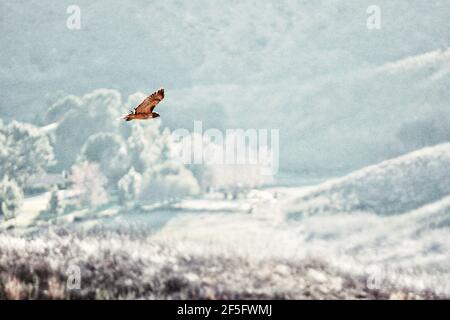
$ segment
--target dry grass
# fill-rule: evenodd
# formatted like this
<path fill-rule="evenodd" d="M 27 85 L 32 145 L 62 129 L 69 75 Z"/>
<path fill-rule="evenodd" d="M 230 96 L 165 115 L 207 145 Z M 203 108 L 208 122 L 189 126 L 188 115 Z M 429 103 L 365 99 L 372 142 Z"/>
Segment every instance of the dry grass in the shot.
<path fill-rule="evenodd" d="M 92 234 L 71 233 L 61 230 L 56 233 L 52 232 L 40 233 L 25 239 L 10 235 L 0 235 L 0 298 L 5 299 L 192 299 L 390 299 L 433 299 L 438 297 L 431 293 L 412 293 L 407 290 L 368 290 L 365 279 L 342 274 L 317 261 L 290 262 L 273 260 L 255 261 L 239 257 L 189 255 L 179 251 L 153 243 L 144 237 L 134 237 L 118 233 Z M 66 287 L 68 276 L 67 271 L 70 265 L 77 265 L 81 272 L 81 286 L 79 290 L 70 290 Z"/>

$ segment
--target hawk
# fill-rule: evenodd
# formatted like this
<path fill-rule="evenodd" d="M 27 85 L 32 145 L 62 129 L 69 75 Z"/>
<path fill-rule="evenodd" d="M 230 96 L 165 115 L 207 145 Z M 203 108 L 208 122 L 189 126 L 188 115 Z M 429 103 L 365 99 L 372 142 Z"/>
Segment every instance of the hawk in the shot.
<path fill-rule="evenodd" d="M 138 120 L 146 120 L 156 118 L 161 116 L 157 113 L 153 111 L 157 104 L 164 99 L 164 88 L 160 88 L 160 89 L 153 93 L 142 101 L 136 108 L 127 115 L 121 117 L 126 121 L 130 121 L 135 119 Z"/>

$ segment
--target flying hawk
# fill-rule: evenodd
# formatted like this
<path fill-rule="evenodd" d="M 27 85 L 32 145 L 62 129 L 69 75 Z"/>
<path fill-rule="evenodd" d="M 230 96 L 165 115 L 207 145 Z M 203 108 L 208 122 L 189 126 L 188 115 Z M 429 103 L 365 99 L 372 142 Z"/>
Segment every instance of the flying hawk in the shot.
<path fill-rule="evenodd" d="M 144 120 L 156 118 L 160 116 L 159 114 L 153 111 L 156 106 L 160 101 L 164 99 L 164 88 L 160 88 L 160 89 L 153 93 L 142 101 L 136 108 L 127 115 L 121 117 L 126 121 L 130 121 L 134 119 L 139 120 Z"/>

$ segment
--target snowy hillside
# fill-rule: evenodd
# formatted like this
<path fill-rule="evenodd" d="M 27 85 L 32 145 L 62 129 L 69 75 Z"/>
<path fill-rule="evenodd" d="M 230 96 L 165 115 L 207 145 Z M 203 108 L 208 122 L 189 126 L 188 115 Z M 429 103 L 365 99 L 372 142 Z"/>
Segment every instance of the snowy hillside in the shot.
<path fill-rule="evenodd" d="M 305 189 L 302 193 L 294 199 L 289 216 L 304 215 L 322 212 L 332 213 L 347 212 L 356 212 L 360 211 L 381 214 L 394 214 L 403 213 L 440 199 L 450 194 L 450 143 L 445 143 L 437 146 L 419 150 L 401 157 L 368 167 L 341 178 L 328 181 L 317 186 Z"/>

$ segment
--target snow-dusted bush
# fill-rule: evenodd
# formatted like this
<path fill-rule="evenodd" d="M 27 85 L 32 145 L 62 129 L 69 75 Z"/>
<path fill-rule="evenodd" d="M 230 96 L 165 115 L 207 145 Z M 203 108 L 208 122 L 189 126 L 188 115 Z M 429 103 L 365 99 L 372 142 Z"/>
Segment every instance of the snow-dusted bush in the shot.
<path fill-rule="evenodd" d="M 47 168 L 53 164 L 54 160 L 53 150 L 49 142 L 48 136 L 37 127 L 32 125 L 14 121 L 8 124 L 0 125 L 0 143 L 2 147 L 0 149 L 0 178 L 7 176 L 12 178 L 23 188 L 29 179 L 37 174 L 44 172 Z"/>
<path fill-rule="evenodd" d="M 408 298 L 425 299 L 448 298 L 448 294 L 439 294 L 432 291 L 421 291 L 406 287 L 398 287 L 386 281 L 381 288 L 372 290 L 367 287 L 367 278 L 343 272 L 326 263 L 316 259 L 305 259 L 290 261 L 274 258 L 254 259 L 231 254 L 194 253 L 175 246 L 170 246 L 139 237 L 121 232 L 106 233 L 102 232 L 90 233 L 54 229 L 48 233 L 42 230 L 31 238 L 22 236 L 18 237 L 10 234 L 0 234 L 0 299 L 7 299 L 205 299 L 369 299 Z M 82 269 L 80 290 L 67 290 L 67 271 L 73 264 Z"/>
<path fill-rule="evenodd" d="M 142 176 L 132 167 L 127 174 L 120 179 L 118 183 L 118 194 L 120 204 L 125 204 L 129 202 L 137 200 L 138 197 L 142 190 Z"/>
<path fill-rule="evenodd" d="M 129 159 L 127 153 L 126 146 L 120 135 L 113 133 L 100 132 L 90 136 L 82 148 L 79 158 L 80 161 L 87 161 L 92 163 L 96 163 L 99 165 L 102 172 L 108 179 L 110 185 L 115 186 L 117 182 L 127 171 L 129 164 Z"/>
<path fill-rule="evenodd" d="M 142 173 L 156 164 L 162 162 L 171 157 L 170 152 L 172 141 L 170 141 L 170 134 L 168 130 L 161 130 L 160 121 L 156 120 L 157 121 L 148 122 L 144 124 L 138 123 L 134 124 L 126 143 L 131 164 L 138 172 Z"/>
<path fill-rule="evenodd" d="M 199 186 L 197 181 L 191 172 L 182 164 L 178 162 L 168 160 L 151 168 L 145 172 L 143 187 L 140 196 L 141 201 L 155 200 L 176 199 L 185 196 L 196 195 L 199 191 Z"/>
<path fill-rule="evenodd" d="M 82 162 L 72 166 L 69 178 L 71 185 L 70 189 L 74 192 L 74 203 L 79 207 L 93 207 L 101 205 L 108 201 L 108 196 L 105 188 L 107 180 L 102 173 L 98 164 L 86 162 Z"/>
<path fill-rule="evenodd" d="M 59 215 L 63 213 L 65 208 L 65 203 L 63 198 L 59 192 L 57 188 L 54 188 L 51 193 L 48 206 L 48 212 L 55 215 Z"/>
<path fill-rule="evenodd" d="M 269 156 L 268 152 L 261 152 L 257 149 L 247 149 L 247 155 L 252 152 L 260 158 L 254 163 L 250 163 L 250 157 L 242 164 L 225 164 L 225 147 L 198 135 L 194 134 L 190 137 L 192 140 L 192 153 L 203 154 L 203 162 L 201 165 L 193 164 L 187 166 L 193 173 L 203 190 L 219 189 L 229 191 L 235 193 L 263 185 L 271 181 L 273 177 L 263 174 L 264 169 L 268 162 Z M 182 146 L 176 149 L 180 158 L 183 151 Z M 234 141 L 235 143 L 235 137 L 229 136 L 226 138 Z"/>
<path fill-rule="evenodd" d="M 179 198 L 183 196 L 197 194 L 199 191 L 198 183 L 193 175 L 179 159 L 174 151 L 177 147 L 168 129 L 161 130 L 160 121 L 154 121 L 143 124 L 137 123 L 131 128 L 130 135 L 127 140 L 126 144 L 128 152 L 129 164 L 133 169 L 130 177 L 125 176 L 119 191 L 119 195 L 126 189 L 131 177 L 141 180 L 136 186 L 139 190 L 138 195 L 138 199 L 142 201 L 150 201 Z"/>
<path fill-rule="evenodd" d="M 14 180 L 10 179 L 5 175 L 0 182 L 0 217 L 6 219 L 14 217 L 21 206 L 23 202 L 23 194 L 22 190 Z"/>

